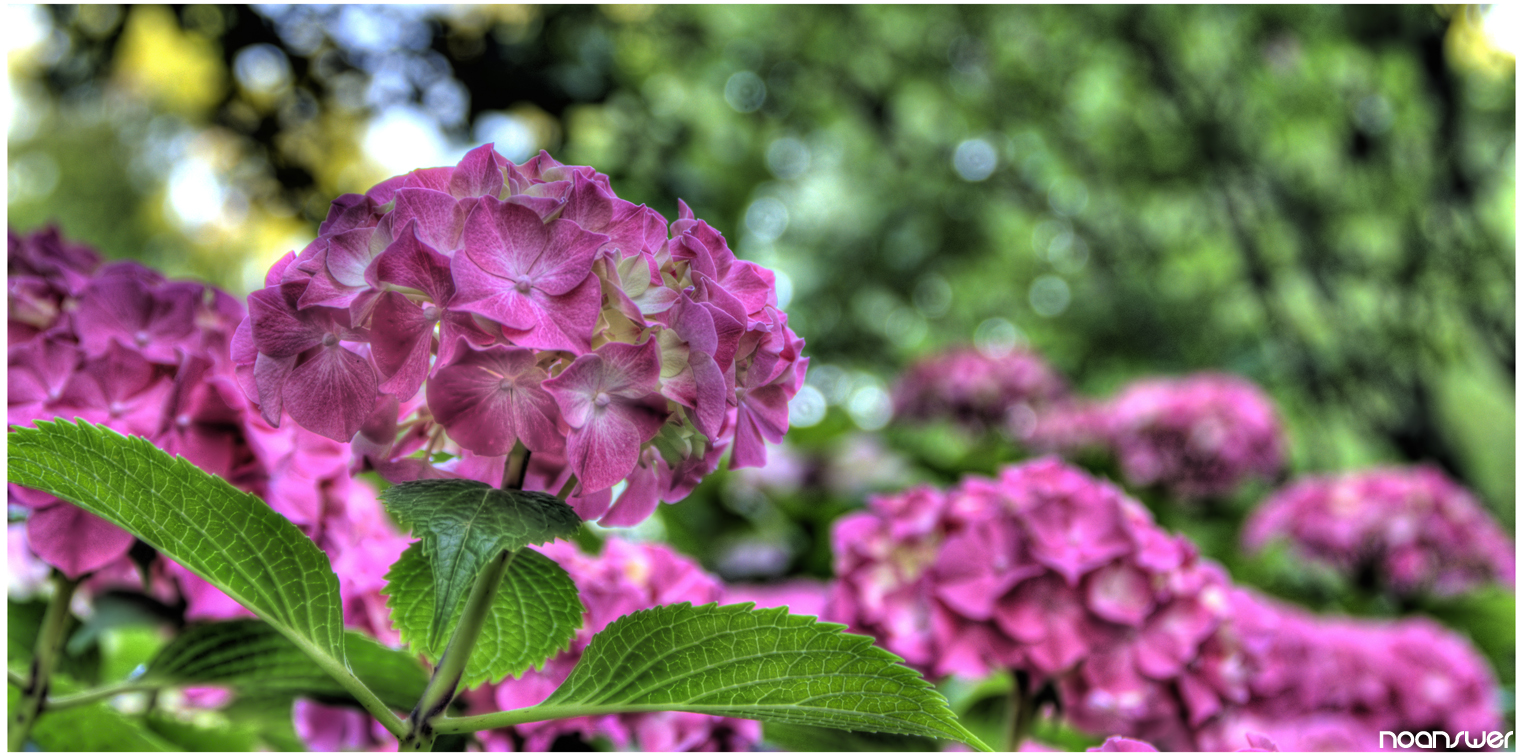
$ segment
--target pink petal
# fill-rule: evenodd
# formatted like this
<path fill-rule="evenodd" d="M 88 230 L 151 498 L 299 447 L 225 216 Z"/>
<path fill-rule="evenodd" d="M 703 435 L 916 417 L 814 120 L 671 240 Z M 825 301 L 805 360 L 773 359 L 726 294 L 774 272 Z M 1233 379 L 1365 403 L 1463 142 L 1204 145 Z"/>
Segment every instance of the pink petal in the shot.
<path fill-rule="evenodd" d="M 462 239 L 464 253 L 482 270 L 492 275 L 515 283 L 526 275 L 545 250 L 550 233 L 538 214 L 528 208 L 490 198 L 485 198 L 479 202 L 466 219 Z"/>
<path fill-rule="evenodd" d="M 628 478 L 628 486 L 611 508 L 599 521 L 603 526 L 626 527 L 636 525 L 648 518 L 654 511 L 659 501 L 659 480 L 653 464 L 651 465 L 638 465 Z"/>
<path fill-rule="evenodd" d="M 313 324 L 309 318 L 298 316 L 297 311 L 289 303 L 288 296 L 296 295 L 305 289 L 306 283 L 294 284 L 285 284 L 278 288 L 267 288 L 251 293 L 248 299 L 249 316 L 253 323 L 253 332 L 255 343 L 260 353 L 274 358 L 293 357 L 321 343 L 324 332 Z"/>
<path fill-rule="evenodd" d="M 369 415 L 378 395 L 376 378 L 373 368 L 364 358 L 338 345 L 322 348 L 306 362 L 296 367 L 287 379 L 282 393 L 286 412 L 298 423 L 310 431 L 340 442 L 350 441 Z"/>
<path fill-rule="evenodd" d="M 105 520 L 66 502 L 61 502 L 53 506 L 33 511 L 27 519 L 27 538 L 29 546 L 38 557 L 58 568 L 72 579 L 77 579 L 88 573 L 101 568 L 125 555 L 135 540 L 132 535 Z"/>
<path fill-rule="evenodd" d="M 438 251 L 449 252 L 458 249 L 462 240 L 462 231 L 466 222 L 466 215 L 461 202 L 445 192 L 421 188 L 405 188 L 397 190 L 396 205 L 391 217 L 393 229 L 404 228 L 410 220 L 418 222 L 418 239 Z"/>
<path fill-rule="evenodd" d="M 601 286 L 598 278 L 590 273 L 581 285 L 562 296 L 545 296 L 534 290 L 527 311 L 535 320 L 528 328 L 518 328 L 504 321 L 503 334 L 517 345 L 541 349 L 563 349 L 580 355 L 590 350 L 592 332 L 596 326 L 601 298 Z"/>
<path fill-rule="evenodd" d="M 328 247 L 325 259 L 326 268 L 334 280 L 347 287 L 366 287 L 365 273 L 374 258 L 370 245 L 373 230 L 369 228 L 360 228 L 332 236 L 328 241 Z"/>
<path fill-rule="evenodd" d="M 455 287 L 450 268 L 450 258 L 419 241 L 416 221 L 409 221 L 397 236 L 396 240 L 379 255 L 370 271 L 370 285 L 378 287 L 383 283 L 393 284 L 423 291 L 437 304 L 443 305 L 449 302 L 455 291 Z"/>
<path fill-rule="evenodd" d="M 417 393 L 428 371 L 436 317 L 430 320 L 423 309 L 395 291 L 386 291 L 380 297 L 373 313 L 371 352 L 383 382 L 378 389 L 405 401 Z"/>
<path fill-rule="evenodd" d="M 480 266 L 468 255 L 457 255 L 452 261 L 452 275 L 456 293 L 450 304 L 454 309 L 477 313 L 510 328 L 525 331 L 535 328 L 542 318 L 531 298 L 533 290 L 522 291 L 510 280 L 493 274 Z"/>
<path fill-rule="evenodd" d="M 505 158 L 496 153 L 492 144 L 487 144 L 469 151 L 450 174 L 449 193 L 458 198 L 484 196 L 496 197 L 505 188 L 504 168 L 507 162 Z"/>
<path fill-rule="evenodd" d="M 533 452 L 559 452 L 562 442 L 556 428 L 557 406 L 554 399 L 540 386 L 547 374 L 535 364 L 533 350 L 495 346 L 481 351 L 464 348 L 455 362 L 440 369 L 428 385 L 428 402 L 438 421 L 445 426 L 451 437 L 464 448 L 478 455 L 490 456 L 507 454 L 519 439 Z"/>

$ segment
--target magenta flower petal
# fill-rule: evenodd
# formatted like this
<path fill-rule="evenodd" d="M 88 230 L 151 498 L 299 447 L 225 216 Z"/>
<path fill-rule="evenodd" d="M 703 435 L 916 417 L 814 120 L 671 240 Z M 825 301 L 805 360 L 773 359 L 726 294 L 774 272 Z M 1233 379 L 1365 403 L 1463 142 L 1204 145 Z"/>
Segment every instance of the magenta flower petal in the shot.
<path fill-rule="evenodd" d="M 258 354 L 252 370 L 252 376 L 256 389 L 258 402 L 263 419 L 271 425 L 278 427 L 283 408 L 283 392 L 285 384 L 295 366 L 297 355 L 281 358 L 274 358 L 264 354 Z"/>
<path fill-rule="evenodd" d="M 40 558 L 56 567 L 72 579 L 78 579 L 88 573 L 101 568 L 125 555 L 135 540 L 131 534 L 102 519 L 71 504 L 61 502 L 52 506 L 32 511 L 27 520 L 27 538 L 30 548 Z"/>
<path fill-rule="evenodd" d="M 446 305 L 453 296 L 455 287 L 450 270 L 450 259 L 418 239 L 417 221 L 409 221 L 397 236 L 395 241 L 379 255 L 369 273 L 369 285 L 379 288 L 382 283 L 412 288 L 424 292 L 438 305 Z"/>
<path fill-rule="evenodd" d="M 448 188 L 451 195 L 457 198 L 487 196 L 496 197 L 504 190 L 505 184 L 504 170 L 508 161 L 496 152 L 490 143 L 468 151 L 451 173 Z"/>
<path fill-rule="evenodd" d="M 279 288 L 267 288 L 251 293 L 248 299 L 249 316 L 253 323 L 254 340 L 260 354 L 277 358 L 293 357 L 321 343 L 324 332 L 311 315 L 299 314 L 291 302 L 305 290 L 306 282 L 282 284 Z"/>
<path fill-rule="evenodd" d="M 366 287 L 365 273 L 376 256 L 371 248 L 371 238 L 375 231 L 369 228 L 360 228 L 330 236 L 325 260 L 327 269 L 334 280 L 348 287 Z"/>
<path fill-rule="evenodd" d="M 334 200 L 325 219 L 319 227 L 319 236 L 325 236 L 341 233 L 357 228 L 375 226 L 379 216 L 376 200 L 365 195 L 355 194 L 345 194 Z M 391 200 L 389 196 L 382 203 Z"/>
<path fill-rule="evenodd" d="M 180 349 L 190 347 L 196 332 L 195 309 L 203 289 L 199 285 L 161 284 L 151 290 L 148 284 L 134 276 L 119 275 L 99 277 L 81 293 L 74 319 L 81 348 L 89 355 L 102 355 L 113 342 L 135 349 L 152 362 L 175 365 L 179 360 Z"/>
<path fill-rule="evenodd" d="M 757 467 L 765 465 L 766 453 L 764 439 L 775 443 L 780 442 L 788 426 L 788 394 L 780 387 L 773 384 L 744 392 L 740 400 L 740 407 L 737 419 L 736 439 L 731 461 L 732 468 Z"/>
<path fill-rule="evenodd" d="M 428 373 L 434 327 L 440 318 L 439 308 L 433 305 L 421 307 L 395 291 L 387 291 L 380 295 L 373 314 L 371 352 L 382 381 L 379 390 L 405 401 L 417 393 Z"/>
<path fill-rule="evenodd" d="M 534 352 L 528 349 L 494 346 L 483 350 L 460 348 L 455 362 L 441 368 L 427 386 L 428 402 L 436 418 L 462 447 L 476 454 L 487 456 L 507 454 L 519 439 L 533 452 L 560 452 L 563 441 L 556 428 L 558 410 L 555 400 L 540 385 L 549 375 L 536 364 Z"/>
<path fill-rule="evenodd" d="M 561 296 L 542 296 L 536 291 L 534 297 L 527 300 L 524 310 L 534 320 L 528 328 L 516 328 L 504 321 L 502 334 L 518 345 L 541 349 L 562 349 L 576 353 L 584 353 L 590 349 L 590 336 L 597 323 L 598 309 L 601 298 L 600 285 L 596 276 L 589 275 L 582 285 Z"/>
<path fill-rule="evenodd" d="M 558 376 L 544 382 L 544 388 L 553 395 L 572 431 L 567 441 L 567 458 L 586 491 L 597 491 L 612 486 L 631 472 L 638 461 L 641 445 L 653 438 L 667 418 L 665 400 L 657 392 L 661 364 L 655 340 L 649 340 L 642 346 L 611 342 L 592 354 L 582 355 Z"/>
<path fill-rule="evenodd" d="M 660 488 L 658 475 L 653 461 L 647 460 L 637 465 L 628 478 L 628 486 L 609 510 L 599 521 L 603 526 L 623 527 L 637 525 L 649 517 L 659 503 Z"/>
<path fill-rule="evenodd" d="M 410 221 L 417 221 L 420 240 L 434 249 L 446 253 L 459 249 L 462 240 L 461 236 L 472 201 L 461 202 L 446 192 L 420 188 L 402 188 L 397 191 L 395 211 L 390 215 L 393 230 L 404 228 Z"/>
<path fill-rule="evenodd" d="M 609 238 L 604 235 L 587 232 L 571 221 L 558 219 L 548 224 L 541 222 L 538 215 L 524 207 L 487 198 L 480 201 L 467 220 L 464 235 L 465 253 L 483 270 L 508 282 L 501 285 L 530 286 L 550 295 L 562 295 L 581 284 L 591 272 L 591 265 L 598 249 Z"/>
<path fill-rule="evenodd" d="M 284 410 L 300 425 L 320 435 L 341 442 L 349 442 L 369 415 L 378 395 L 377 379 L 374 370 L 367 360 L 335 342 L 320 347 L 315 354 L 291 371 L 282 390 Z"/>

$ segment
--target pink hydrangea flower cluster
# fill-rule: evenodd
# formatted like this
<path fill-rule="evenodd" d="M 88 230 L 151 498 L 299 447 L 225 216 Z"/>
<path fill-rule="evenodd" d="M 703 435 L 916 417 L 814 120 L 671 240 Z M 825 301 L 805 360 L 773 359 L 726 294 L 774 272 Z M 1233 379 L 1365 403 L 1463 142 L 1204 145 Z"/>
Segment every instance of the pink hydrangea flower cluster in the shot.
<path fill-rule="evenodd" d="M 1035 421 L 1037 411 L 1068 393 L 1063 378 L 1033 351 L 1018 348 L 1004 357 L 991 357 L 976 349 L 964 347 L 934 355 L 910 365 L 893 390 L 895 417 L 912 420 L 950 419 L 975 431 L 1010 428 L 1029 428 Z"/>
<path fill-rule="evenodd" d="M 1513 586 L 1516 567 L 1515 545 L 1484 507 L 1465 489 L 1431 466 L 1384 468 L 1342 475 L 1305 478 L 1275 493 L 1256 510 L 1245 525 L 1243 540 L 1248 549 L 1259 550 L 1275 539 L 1287 539 L 1298 555 L 1332 566 L 1350 576 L 1372 575 L 1383 588 L 1402 595 L 1424 592 L 1453 595 L 1493 581 Z"/>
<path fill-rule="evenodd" d="M 779 441 L 788 425 L 788 401 L 799 389 L 808 361 L 778 305 L 773 273 L 734 256 L 721 235 L 682 204 L 676 222 L 615 196 L 606 177 L 585 166 L 563 166 L 544 153 L 519 166 L 486 146 L 470 151 L 457 166 L 417 170 L 336 200 L 314 243 L 278 261 L 249 301 L 249 316 L 234 338 L 233 354 L 245 392 L 272 425 L 285 417 L 323 436 L 346 443 L 360 434 L 355 452 L 392 481 L 441 474 L 409 456 L 420 449 L 499 459 L 521 441 L 533 454 L 529 485 L 554 493 L 574 474 L 579 482 L 575 505 L 583 517 L 628 526 L 646 518 L 660 500 L 680 500 L 732 445 L 732 465 L 743 468 L 765 462 L 764 440 Z M 611 502 L 611 488 L 627 480 L 618 502 Z"/>
<path fill-rule="evenodd" d="M 1109 439 L 1128 483 L 1141 486 L 1161 484 L 1179 496 L 1191 498 L 1228 494 L 1249 477 L 1271 478 L 1279 473 L 1284 464 L 1283 432 L 1272 402 L 1255 384 L 1229 374 L 1203 373 L 1176 379 L 1151 379 L 1134 382 L 1108 402 Z"/>
<path fill-rule="evenodd" d="M 1149 378 L 1133 382 L 1107 401 L 1064 403 L 1039 416 L 1028 441 L 1034 448 L 1065 453 L 1096 446 L 1109 449 L 1115 456 L 1128 483 L 1137 486 L 1160 485 L 1177 497 L 1192 499 L 1230 494 L 1249 478 L 1274 478 L 1285 464 L 1283 431 L 1272 402 L 1255 384 L 1236 376 L 1218 373 L 1201 373 L 1178 378 Z"/>
<path fill-rule="evenodd" d="M 722 600 L 723 591 L 720 582 L 691 560 L 661 545 L 608 539 L 599 555 L 587 555 L 568 542 L 556 541 L 537 548 L 567 570 L 577 586 L 585 609 L 584 622 L 568 650 L 552 658 L 542 670 L 530 670 L 521 678 L 481 686 L 460 696 L 474 713 L 521 708 L 540 703 L 567 678 L 595 634 L 623 615 L 655 606 L 685 602 L 700 605 Z M 606 738 L 618 750 L 669 751 L 747 751 L 761 739 L 758 722 L 677 712 L 579 717 L 485 731 L 478 735 L 487 751 L 546 751 L 563 739 L 578 739 L 589 745 L 596 738 Z"/>
<path fill-rule="evenodd" d="M 981 676 L 996 668 L 1027 672 L 1038 685 L 1053 681 L 1070 722 L 1087 731 L 1143 737 L 1173 748 L 1193 748 L 1193 730 L 1247 694 L 1239 650 L 1217 632 L 1228 611 L 1226 575 L 1216 566 L 1201 559 L 1189 541 L 1158 529 L 1147 510 L 1114 487 L 1050 457 L 1007 468 L 995 480 L 971 477 L 945 493 L 925 486 L 869 500 L 869 510 L 838 520 L 834 532 L 837 576 L 825 617 L 876 637 L 882 646 L 928 674 Z"/>
<path fill-rule="evenodd" d="M 1141 740 L 1119 736 L 1111 736 L 1102 745 L 1086 749 L 1087 752 L 1158 752 L 1157 748 L 1150 743 Z M 1236 749 L 1236 752 L 1280 752 L 1274 741 L 1261 733 L 1247 732 L 1244 737 L 1248 743 L 1247 747 Z"/>
<path fill-rule="evenodd" d="M 227 356 L 230 337 L 244 313 L 236 298 L 198 283 L 172 282 L 134 262 L 101 263 L 99 256 L 87 248 L 64 241 L 53 228 L 22 237 L 11 231 L 8 238 L 8 425 L 28 425 L 39 419 L 82 419 L 151 440 L 155 444 L 237 484 L 253 484 L 260 476 L 259 464 L 242 430 L 243 398 L 233 379 Z M 134 540 L 130 534 L 74 506 L 35 491 L 11 486 L 11 502 L 31 509 L 26 523 L 29 547 L 41 558 L 75 579 L 125 556 Z"/>
<path fill-rule="evenodd" d="M 1321 617 L 1242 588 L 1232 593 L 1233 633 L 1238 636 L 1251 669 L 1249 700 L 1206 728 L 1200 735 L 1200 746 L 1208 751 L 1239 741 L 1246 731 L 1262 732 L 1292 750 L 1379 750 L 1379 731 L 1442 731 L 1455 734 L 1501 730 L 1495 680 L 1486 662 L 1466 640 L 1425 617 L 1389 621 Z"/>

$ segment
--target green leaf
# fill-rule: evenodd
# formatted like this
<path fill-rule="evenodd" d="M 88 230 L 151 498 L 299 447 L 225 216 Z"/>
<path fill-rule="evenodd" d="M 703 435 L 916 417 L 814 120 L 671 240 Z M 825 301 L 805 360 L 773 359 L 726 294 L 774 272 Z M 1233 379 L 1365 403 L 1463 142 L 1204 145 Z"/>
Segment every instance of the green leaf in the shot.
<path fill-rule="evenodd" d="M 108 751 L 172 751 L 178 749 L 145 727 L 138 721 L 114 709 L 105 700 L 64 709 L 43 712 L 34 725 L 30 739 L 44 750 L 85 752 Z M 56 695 L 82 692 L 83 688 L 64 675 L 55 674 L 50 682 L 51 694 Z M 8 712 L 15 712 L 20 700 L 20 690 L 8 685 Z"/>
<path fill-rule="evenodd" d="M 128 437 L 89 422 L 36 421 L 36 429 L 13 427 L 8 437 L 9 481 L 57 495 L 127 530 L 208 581 L 263 618 L 301 646 L 334 659 L 344 660 L 341 606 L 337 579 L 325 554 L 295 526 L 255 496 L 237 490 L 221 478 L 200 470 L 187 460 L 167 454 L 141 437 Z"/>
<path fill-rule="evenodd" d="M 906 735 L 854 732 L 818 727 L 769 722 L 765 725 L 763 740 L 786 751 L 797 752 L 896 752 L 935 751 L 939 750 L 937 743 L 932 739 Z"/>
<path fill-rule="evenodd" d="M 141 437 L 128 437 L 89 422 L 36 421 L 36 429 L 13 427 L 7 437 L 9 482 L 49 492 L 123 528 L 223 591 L 273 626 L 355 696 L 393 732 L 403 726 L 347 667 L 338 581 L 325 554 L 295 526 L 256 497 L 233 488 L 229 483 L 157 448 Z"/>
<path fill-rule="evenodd" d="M 317 666 L 294 644 L 268 624 L 254 619 L 191 625 L 150 661 L 141 681 L 148 683 L 161 682 L 167 685 L 228 685 L 241 691 L 260 692 L 286 691 L 293 695 L 347 698 L 347 690 Z M 423 693 L 429 675 L 410 653 L 391 649 L 362 634 L 350 631 L 346 640 L 349 659 L 360 677 L 388 706 L 397 709 L 409 709 Z"/>
<path fill-rule="evenodd" d="M 674 710 L 783 723 L 870 732 L 884 732 L 959 740 L 984 751 L 988 748 L 959 723 L 940 694 L 917 673 L 899 664 L 900 658 L 873 645 L 870 637 L 843 633 L 844 626 L 790 614 L 782 609 L 754 609 L 752 604 L 692 606 L 686 603 L 639 611 L 615 621 L 595 637 L 572 674 L 545 702 L 523 713 L 551 718 L 620 711 Z"/>
<path fill-rule="evenodd" d="M 537 544 L 573 534 L 581 523 L 571 508 L 553 495 L 537 492 L 497 489 L 475 480 L 419 480 L 395 485 L 380 494 L 388 510 L 423 543 L 423 552 L 431 566 L 436 600 L 429 626 L 428 647 L 439 646 L 447 623 L 456 612 L 479 571 L 503 550 L 515 551 L 529 544 Z"/>
<path fill-rule="evenodd" d="M 582 623 L 583 608 L 575 584 L 563 568 L 544 555 L 525 547 L 515 554 L 496 593 L 462 679 L 468 689 L 489 680 L 495 684 L 508 675 L 519 677 L 531 666 L 542 669 L 547 659 L 567 647 Z M 387 574 L 387 595 L 393 623 L 412 650 L 436 664 L 447 643 L 429 644 L 427 632 L 434 612 L 435 594 L 429 564 L 417 542 L 406 550 Z M 464 608 L 459 605 L 450 616 L 443 638 L 451 638 Z"/>
<path fill-rule="evenodd" d="M 234 723 L 218 713 L 204 712 L 194 721 L 184 721 L 164 711 L 156 709 L 147 712 L 141 720 L 147 729 L 175 746 L 177 750 L 196 752 L 260 751 L 262 744 L 257 728 L 247 723 Z"/>

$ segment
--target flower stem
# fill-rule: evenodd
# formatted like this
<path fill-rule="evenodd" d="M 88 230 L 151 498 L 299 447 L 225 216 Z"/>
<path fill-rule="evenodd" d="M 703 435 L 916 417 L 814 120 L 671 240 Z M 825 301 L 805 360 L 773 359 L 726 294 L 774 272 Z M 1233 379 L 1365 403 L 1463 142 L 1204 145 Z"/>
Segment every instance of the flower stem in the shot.
<path fill-rule="evenodd" d="M 63 647 L 65 631 L 70 617 L 70 603 L 78 583 L 55 569 L 51 577 L 55 590 L 46 610 L 38 638 L 29 678 L 21 688 L 21 701 L 9 724 L 8 745 L 10 751 L 22 751 L 38 716 L 42 711 L 50 685 L 51 677 Z"/>
<path fill-rule="evenodd" d="M 443 714 L 456 696 L 464 670 L 478 638 L 495 593 L 511 562 L 517 552 L 504 550 L 478 574 L 467 600 L 460 620 L 422 696 L 407 721 L 407 729 L 399 743 L 399 751 L 429 751 L 437 734 L 433 726 L 434 720 Z"/>
<path fill-rule="evenodd" d="M 1013 682 L 1010 698 L 1010 715 L 1008 735 L 1004 750 L 1008 752 L 1019 751 L 1021 744 L 1029 733 L 1035 714 L 1035 705 L 1036 691 L 1032 689 L 1030 675 L 1023 671 L 1014 671 Z"/>
<path fill-rule="evenodd" d="M 556 496 L 564 502 L 576 487 L 578 483 L 578 479 L 576 475 L 572 474 Z"/>
<path fill-rule="evenodd" d="M 148 691 L 155 691 L 162 687 L 161 683 L 145 682 L 126 682 L 113 685 L 100 687 L 61 697 L 47 699 L 45 707 L 49 710 L 59 710 L 87 704 L 119 695 L 129 693 Z"/>
<path fill-rule="evenodd" d="M 520 439 L 506 458 L 501 488 L 505 490 L 521 490 L 527 472 L 530 452 Z"/>

